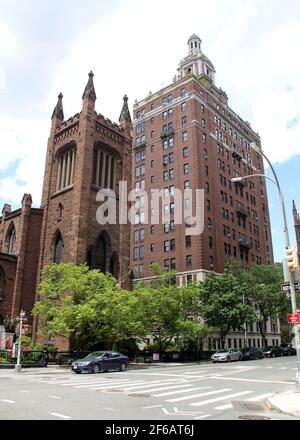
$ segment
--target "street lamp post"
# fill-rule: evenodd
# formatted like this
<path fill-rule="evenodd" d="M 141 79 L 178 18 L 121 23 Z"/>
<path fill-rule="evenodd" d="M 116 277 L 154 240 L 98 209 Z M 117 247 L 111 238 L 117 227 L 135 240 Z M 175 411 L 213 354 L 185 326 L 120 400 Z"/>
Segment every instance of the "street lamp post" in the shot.
<path fill-rule="evenodd" d="M 18 348 L 17 359 L 17 363 L 15 366 L 15 371 L 16 373 L 20 373 L 22 369 L 21 368 L 21 344 L 22 332 L 23 320 L 25 320 L 25 311 L 21 310 L 20 315 L 17 319 L 20 321 L 19 326 L 19 333 Z"/>
<path fill-rule="evenodd" d="M 281 209 L 284 227 L 284 235 L 285 245 L 286 249 L 290 247 L 290 243 L 289 236 L 285 206 L 284 198 L 277 176 L 273 167 L 270 161 L 262 151 L 254 142 L 250 144 L 254 150 L 265 158 L 271 169 L 274 176 L 274 180 L 264 174 L 254 174 L 236 178 L 231 179 L 232 182 L 240 182 L 246 178 L 259 177 L 263 177 L 273 182 L 276 186 L 278 190 L 280 199 Z M 295 341 L 297 358 L 297 368 L 295 384 L 296 386 L 296 390 L 300 392 L 300 343 L 299 332 L 297 324 L 294 324 Z M 296 303 L 295 284 L 294 286 L 295 280 L 293 272 L 288 271 L 288 279 L 290 286 L 291 297 L 292 307 L 293 314 L 295 314 L 297 309 Z"/>

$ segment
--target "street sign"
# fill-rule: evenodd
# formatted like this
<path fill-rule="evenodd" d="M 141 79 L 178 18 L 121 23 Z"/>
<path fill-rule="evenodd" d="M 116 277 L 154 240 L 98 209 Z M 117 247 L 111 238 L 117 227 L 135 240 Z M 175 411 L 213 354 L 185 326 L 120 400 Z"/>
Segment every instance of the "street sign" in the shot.
<path fill-rule="evenodd" d="M 289 314 L 287 315 L 288 317 L 288 323 L 295 323 L 299 324 L 300 322 L 300 314 Z"/>
<path fill-rule="evenodd" d="M 282 292 L 289 292 L 290 290 L 290 283 L 286 283 L 282 284 Z M 300 283 L 299 281 L 295 281 L 297 282 L 294 282 L 294 287 L 296 291 L 300 291 Z"/>

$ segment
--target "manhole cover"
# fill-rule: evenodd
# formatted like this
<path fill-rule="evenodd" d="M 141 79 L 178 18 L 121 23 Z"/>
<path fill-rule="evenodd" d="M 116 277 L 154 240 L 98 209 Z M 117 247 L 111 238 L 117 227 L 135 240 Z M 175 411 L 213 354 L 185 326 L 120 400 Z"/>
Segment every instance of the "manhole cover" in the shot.
<path fill-rule="evenodd" d="M 151 396 L 148 394 L 134 393 L 129 394 L 127 395 L 133 397 L 137 397 L 146 398 Z"/>
<path fill-rule="evenodd" d="M 237 417 L 242 420 L 271 420 L 271 418 L 270 417 L 255 415 L 245 415 Z"/>

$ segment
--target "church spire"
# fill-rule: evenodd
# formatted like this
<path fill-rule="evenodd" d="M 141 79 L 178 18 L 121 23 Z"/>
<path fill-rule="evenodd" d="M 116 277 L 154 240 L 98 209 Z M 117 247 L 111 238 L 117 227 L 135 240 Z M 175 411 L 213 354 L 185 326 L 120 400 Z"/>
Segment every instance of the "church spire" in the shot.
<path fill-rule="evenodd" d="M 62 100 L 63 96 L 61 92 L 58 96 L 58 101 L 55 107 L 52 115 L 52 119 L 55 117 L 60 120 L 63 121 L 64 119 L 63 105 Z"/>
<path fill-rule="evenodd" d="M 293 202 L 293 212 L 294 222 L 295 224 L 300 223 L 300 217 L 297 211 L 296 205 L 294 199 Z"/>
<path fill-rule="evenodd" d="M 123 98 L 123 105 L 119 119 L 120 125 L 122 128 L 130 133 L 130 131 L 132 127 L 132 122 L 130 113 L 128 105 L 128 98 L 126 94 Z"/>
<path fill-rule="evenodd" d="M 97 100 L 95 99 L 97 99 L 93 81 L 94 73 L 91 71 L 90 70 L 88 82 L 85 88 L 82 99 L 88 99 L 94 102 Z"/>

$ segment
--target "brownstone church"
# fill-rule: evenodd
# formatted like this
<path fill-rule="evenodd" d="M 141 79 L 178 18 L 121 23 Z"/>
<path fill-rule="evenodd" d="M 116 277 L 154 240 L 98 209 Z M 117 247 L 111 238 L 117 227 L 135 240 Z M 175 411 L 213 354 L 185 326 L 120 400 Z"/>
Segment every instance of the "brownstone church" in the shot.
<path fill-rule="evenodd" d="M 90 72 L 88 81 L 83 94 L 83 103 L 81 112 L 66 120 L 64 118 L 62 94 L 59 95 L 57 104 L 53 111 L 50 135 L 48 142 L 41 205 L 39 209 L 33 208 L 31 194 L 25 194 L 20 209 L 12 212 L 10 205 L 4 204 L 0 221 L 0 325 L 4 318 L 13 319 L 17 317 L 21 309 L 25 311 L 30 323 L 32 323 L 31 311 L 36 300 L 41 269 L 47 264 L 63 262 L 86 263 L 92 268 L 97 268 L 105 272 L 110 272 L 118 279 L 123 279 L 124 285 L 129 282 L 128 277 L 124 276 L 129 272 L 130 256 L 130 225 L 101 225 L 97 223 L 96 214 L 99 204 L 95 198 L 100 188 L 113 189 L 118 196 L 119 181 L 127 182 L 129 192 L 131 185 L 131 172 L 132 124 L 126 96 L 125 97 L 118 125 L 95 111 L 96 96 L 93 79 L 94 74 Z"/>

